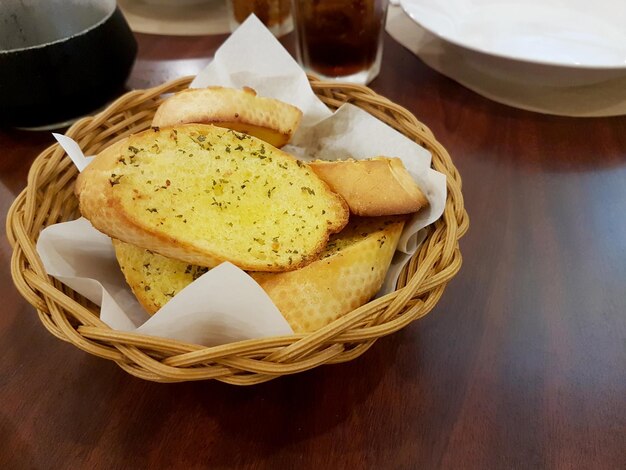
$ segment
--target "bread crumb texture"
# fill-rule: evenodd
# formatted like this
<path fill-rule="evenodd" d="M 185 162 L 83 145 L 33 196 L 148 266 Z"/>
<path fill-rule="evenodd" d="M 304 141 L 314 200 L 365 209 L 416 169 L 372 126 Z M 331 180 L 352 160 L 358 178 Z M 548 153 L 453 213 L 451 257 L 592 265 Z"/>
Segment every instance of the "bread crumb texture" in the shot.
<path fill-rule="evenodd" d="M 268 294 L 296 333 L 316 331 L 334 320 L 368 302 L 381 288 L 401 234 L 405 219 L 401 217 L 386 217 L 364 218 L 352 217 L 347 227 L 340 233 L 331 238 L 320 259 L 296 271 L 272 274 L 266 273 L 251 273 L 252 276 Z"/>

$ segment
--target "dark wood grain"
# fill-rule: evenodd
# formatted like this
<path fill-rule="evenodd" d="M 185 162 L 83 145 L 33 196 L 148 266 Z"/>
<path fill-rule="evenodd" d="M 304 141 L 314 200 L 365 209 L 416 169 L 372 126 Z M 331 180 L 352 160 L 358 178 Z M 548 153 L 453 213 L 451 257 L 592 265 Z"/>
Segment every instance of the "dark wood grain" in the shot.
<path fill-rule="evenodd" d="M 130 377 L 114 364 L 88 355 L 52 337 L 41 325 L 33 308 L 20 298 L 9 277 L 10 249 L 5 238 L 0 245 L 0 349 L 0 468 L 286 468 L 613 469 L 626 468 L 626 118 L 571 119 L 533 114 L 490 102 L 426 67 L 421 61 L 387 37 L 382 74 L 370 85 L 378 92 L 408 108 L 431 129 L 450 152 L 463 177 L 465 200 L 473 225 L 462 242 L 464 266 L 430 316 L 379 342 L 365 355 L 351 363 L 324 367 L 247 389 L 212 382 L 158 385 Z M 178 75 L 193 73 L 208 61 L 224 37 L 174 38 L 139 35 L 140 56 L 129 83 L 131 87 L 151 86 Z M 51 140 L 49 134 L 0 129 L 0 206 L 3 216 L 17 193 L 25 186 L 28 165 Z"/>

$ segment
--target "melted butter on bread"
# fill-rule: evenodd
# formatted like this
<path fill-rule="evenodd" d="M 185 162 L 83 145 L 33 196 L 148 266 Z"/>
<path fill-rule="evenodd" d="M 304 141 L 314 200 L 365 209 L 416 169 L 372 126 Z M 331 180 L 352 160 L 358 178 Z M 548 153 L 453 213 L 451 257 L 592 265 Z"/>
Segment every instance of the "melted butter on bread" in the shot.
<path fill-rule="evenodd" d="M 99 230 L 112 237 L 188 263 L 211 267 L 228 260 L 244 270 L 283 271 L 303 266 L 314 259 L 324 247 L 330 235 L 342 229 L 347 222 L 348 210 L 342 198 L 334 193 L 306 166 L 287 154 L 256 138 L 214 126 L 193 124 L 172 128 L 150 130 L 134 135 L 102 152 L 78 177 L 76 187 L 82 214 Z"/>
<path fill-rule="evenodd" d="M 380 289 L 396 248 L 404 223 L 404 217 L 359 218 L 354 216 L 343 231 L 332 236 L 318 260 L 298 270 L 280 273 L 267 273 L 255 272 L 249 273 L 267 293 L 296 333 L 314 331 L 367 302 Z M 198 267 L 174 259 L 170 259 L 144 249 L 114 240 L 116 256 L 129 285 L 139 301 L 149 314 L 153 314 L 202 273 Z"/>

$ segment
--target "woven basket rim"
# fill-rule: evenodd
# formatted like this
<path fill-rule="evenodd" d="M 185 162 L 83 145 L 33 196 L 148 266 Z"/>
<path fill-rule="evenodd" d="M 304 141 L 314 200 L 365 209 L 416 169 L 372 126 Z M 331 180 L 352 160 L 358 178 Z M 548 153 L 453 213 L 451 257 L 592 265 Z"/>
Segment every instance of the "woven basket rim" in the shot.
<path fill-rule="evenodd" d="M 129 373 L 148 380 L 168 382 L 214 378 L 225 382 L 243 385 L 258 383 L 283 375 L 302 371 L 327 363 L 346 362 L 365 352 L 377 338 L 394 332 L 429 312 L 438 301 L 447 283 L 460 269 L 461 259 L 458 241 L 467 230 L 469 222 L 463 203 L 460 177 L 447 152 L 428 129 L 408 111 L 364 86 L 323 81 L 309 75 L 310 82 L 319 98 L 333 109 L 346 102 L 352 102 L 424 146 L 433 154 L 433 167 L 446 175 L 448 191 L 444 215 L 429 230 L 427 238 L 409 264 L 395 291 L 370 302 L 313 333 L 247 340 L 211 347 L 136 333 L 112 330 L 91 311 L 84 299 L 49 276 L 44 270 L 35 248 L 41 229 L 72 215 L 45 198 L 49 192 L 58 191 L 68 197 L 76 170 L 57 143 L 40 153 L 31 166 L 26 187 L 13 202 L 7 217 L 7 235 L 13 250 L 11 271 L 15 285 L 25 299 L 36 308 L 41 321 L 52 334 L 92 354 L 113 360 Z M 101 148 L 145 125 L 164 95 L 187 87 L 193 77 L 182 77 L 153 88 L 127 92 L 97 115 L 78 120 L 66 133 L 80 144 Z"/>

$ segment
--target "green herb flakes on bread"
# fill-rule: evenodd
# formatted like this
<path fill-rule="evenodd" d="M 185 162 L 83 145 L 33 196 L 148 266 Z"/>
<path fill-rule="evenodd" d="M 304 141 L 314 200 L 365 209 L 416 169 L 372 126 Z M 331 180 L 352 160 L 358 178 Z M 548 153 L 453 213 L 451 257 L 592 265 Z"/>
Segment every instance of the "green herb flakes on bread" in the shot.
<path fill-rule="evenodd" d="M 303 113 L 295 106 L 275 99 L 257 96 L 256 91 L 246 86 L 242 90 L 216 86 L 204 88 L 191 88 L 177 93 L 165 100 L 158 108 L 152 122 L 152 126 L 162 127 L 179 125 L 185 123 L 199 123 L 210 124 L 231 129 L 252 135 L 272 144 L 277 147 L 287 144 L 298 127 Z"/>
<path fill-rule="evenodd" d="M 404 223 L 404 217 L 387 217 L 365 218 L 354 217 L 340 233 L 332 235 L 329 242 L 317 260 L 298 270 L 279 273 L 253 272 L 249 273 L 265 291 L 296 333 L 314 331 L 369 301 L 380 289 L 394 254 Z M 174 259 L 170 259 L 144 249 L 114 240 L 116 256 L 127 281 L 140 303 L 148 313 L 154 314 L 174 296 L 205 271 L 201 268 Z"/>
<path fill-rule="evenodd" d="M 171 128 L 155 128 L 133 135 L 105 149 L 78 177 L 75 188 L 81 212 L 100 231 L 114 238 L 190 264 L 209 267 L 228 261 L 245 270 L 262 271 L 285 271 L 301 267 L 314 260 L 325 247 L 330 235 L 341 230 L 347 222 L 349 212 L 345 201 L 304 164 L 269 144 L 254 137 L 210 125 L 189 124 Z"/>

